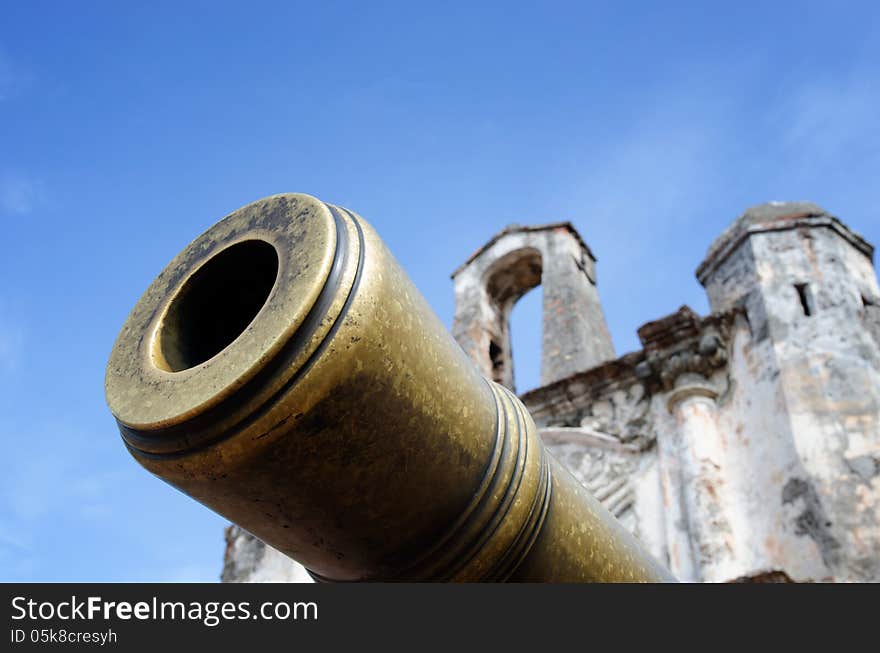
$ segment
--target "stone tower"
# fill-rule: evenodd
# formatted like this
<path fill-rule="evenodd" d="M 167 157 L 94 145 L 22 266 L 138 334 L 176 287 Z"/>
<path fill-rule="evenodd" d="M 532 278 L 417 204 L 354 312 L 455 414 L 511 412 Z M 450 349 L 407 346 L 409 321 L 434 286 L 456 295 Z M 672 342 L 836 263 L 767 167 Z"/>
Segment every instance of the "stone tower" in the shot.
<path fill-rule="evenodd" d="M 453 273 L 455 300 L 453 335 L 487 377 L 514 390 L 514 375 L 509 321 L 513 305 L 527 292 L 540 284 L 543 292 L 542 322 L 541 383 L 545 385 L 613 358 L 614 351 L 596 288 L 595 257 L 569 222 L 529 227 L 509 226 L 495 236 Z"/>
<path fill-rule="evenodd" d="M 736 382 L 747 389 L 733 392 L 737 416 L 720 419 L 720 431 L 725 434 L 725 464 L 737 477 L 728 477 L 729 505 L 737 504 L 749 514 L 740 516 L 752 542 L 742 546 L 742 557 L 785 558 L 791 575 L 844 580 L 880 578 L 880 346 L 877 329 L 880 294 L 872 262 L 873 247 L 825 210 L 809 202 L 772 203 L 750 208 L 714 242 L 696 274 L 707 291 L 713 313 L 740 307 L 748 323 L 749 334 L 733 344 Z"/>

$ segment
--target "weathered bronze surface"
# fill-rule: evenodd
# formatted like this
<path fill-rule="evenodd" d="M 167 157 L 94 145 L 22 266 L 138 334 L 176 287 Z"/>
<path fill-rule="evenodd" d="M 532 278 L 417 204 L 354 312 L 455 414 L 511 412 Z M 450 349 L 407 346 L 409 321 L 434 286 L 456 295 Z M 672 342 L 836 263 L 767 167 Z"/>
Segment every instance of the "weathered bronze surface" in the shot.
<path fill-rule="evenodd" d="M 672 578 L 544 449 L 528 412 L 512 393 L 480 376 L 370 226 L 355 213 L 298 193 L 261 199 L 229 215 L 191 243 L 160 274 L 133 309 L 113 348 L 106 375 L 106 396 L 128 450 L 146 469 L 305 565 L 318 578 L 327 580 L 542 581 L 660 581 Z"/>

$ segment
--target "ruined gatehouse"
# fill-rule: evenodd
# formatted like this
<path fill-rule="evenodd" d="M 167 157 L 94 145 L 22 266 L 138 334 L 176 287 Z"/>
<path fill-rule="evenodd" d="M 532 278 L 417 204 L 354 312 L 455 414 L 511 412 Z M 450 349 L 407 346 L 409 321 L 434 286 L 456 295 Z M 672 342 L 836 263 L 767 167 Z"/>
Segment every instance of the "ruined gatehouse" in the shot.
<path fill-rule="evenodd" d="M 599 296 L 595 256 L 570 223 L 506 227 L 453 272 L 455 299 L 454 336 L 485 376 L 514 389 L 509 317 L 517 300 L 539 284 L 542 290 L 541 386 L 521 395 L 551 452 L 680 579 L 690 581 L 880 581 L 880 298 L 871 245 L 832 214 L 810 202 L 772 202 L 749 209 L 712 243 L 695 273 L 708 294 L 711 313 L 701 317 L 685 306 L 638 329 L 642 350 L 618 356 L 613 349 Z M 310 580 L 303 568 L 238 528 L 228 528 L 223 581 Z"/>

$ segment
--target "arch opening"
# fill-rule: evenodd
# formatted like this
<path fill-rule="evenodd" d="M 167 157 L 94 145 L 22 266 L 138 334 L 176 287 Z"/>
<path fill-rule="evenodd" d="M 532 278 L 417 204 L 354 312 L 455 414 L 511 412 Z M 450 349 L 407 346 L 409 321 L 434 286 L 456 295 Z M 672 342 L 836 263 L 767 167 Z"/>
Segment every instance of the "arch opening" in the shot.
<path fill-rule="evenodd" d="M 516 391 L 511 332 L 511 316 L 516 303 L 530 291 L 541 284 L 543 265 L 540 251 L 534 248 L 521 248 L 508 253 L 497 260 L 487 273 L 485 286 L 493 316 L 489 328 L 486 354 L 493 380 L 504 385 L 512 390 Z M 523 313 L 523 318 L 517 317 L 517 322 L 524 322 L 517 330 L 524 335 L 523 346 L 531 354 L 524 379 L 529 379 L 528 383 L 532 383 L 534 377 L 532 360 L 535 356 L 540 361 L 540 336 L 541 326 L 540 307 L 535 311 L 533 300 L 527 303 L 528 308 Z M 537 346 L 533 336 L 537 328 Z"/>
<path fill-rule="evenodd" d="M 512 346 L 512 352 L 516 352 L 516 364 L 514 374 L 514 382 L 518 392 L 522 393 L 541 386 L 542 320 L 542 305 L 543 293 L 542 286 L 538 285 L 528 291 L 514 304 L 510 318 L 510 330 Z"/>

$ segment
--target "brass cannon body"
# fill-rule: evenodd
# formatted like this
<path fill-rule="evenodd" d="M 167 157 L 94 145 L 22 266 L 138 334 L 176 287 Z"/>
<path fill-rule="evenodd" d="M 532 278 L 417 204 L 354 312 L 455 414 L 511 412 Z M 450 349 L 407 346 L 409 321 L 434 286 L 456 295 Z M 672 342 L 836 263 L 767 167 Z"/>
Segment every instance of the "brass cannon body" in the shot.
<path fill-rule="evenodd" d="M 230 214 L 186 247 L 157 277 L 133 309 L 113 347 L 106 375 L 106 396 L 129 452 L 149 471 L 301 563 L 318 579 L 337 581 L 658 581 L 671 579 L 626 530 L 544 449 L 528 411 L 510 391 L 481 377 L 369 225 L 355 213 L 302 194 L 285 194 L 262 199 Z"/>

